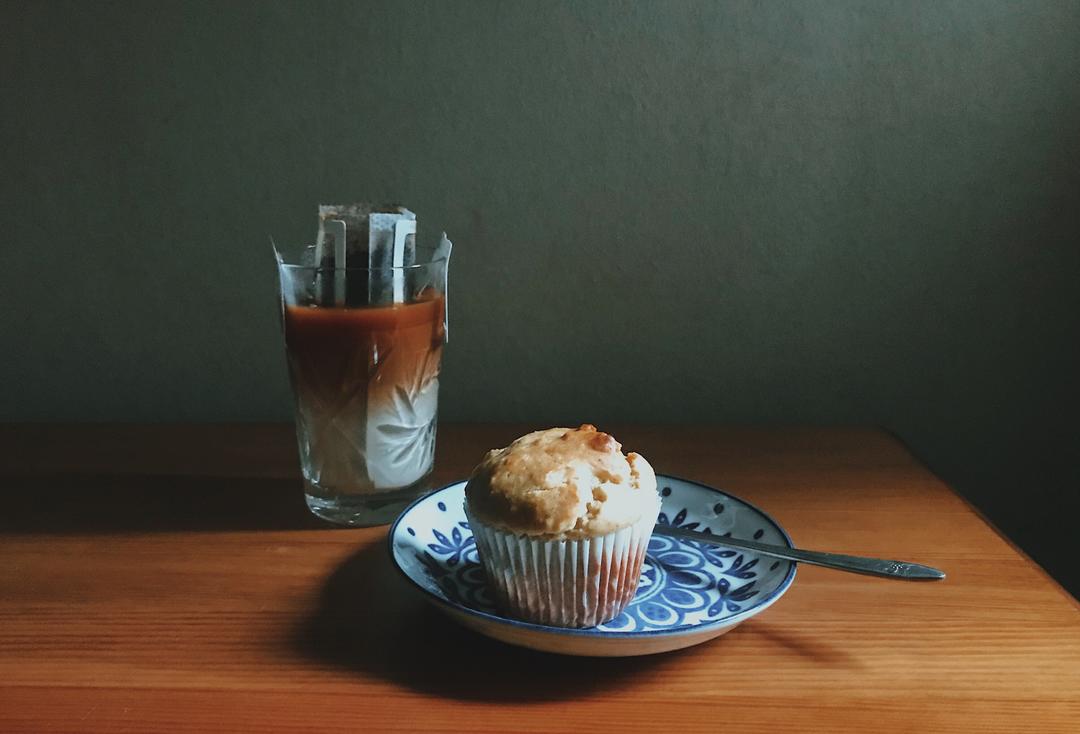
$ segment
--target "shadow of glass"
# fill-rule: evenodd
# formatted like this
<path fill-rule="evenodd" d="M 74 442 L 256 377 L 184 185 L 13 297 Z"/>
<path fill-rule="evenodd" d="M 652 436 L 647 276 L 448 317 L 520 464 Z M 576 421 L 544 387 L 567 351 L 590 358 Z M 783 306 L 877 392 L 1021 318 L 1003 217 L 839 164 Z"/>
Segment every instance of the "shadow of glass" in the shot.
<path fill-rule="evenodd" d="M 280 530 L 334 528 L 312 515 L 305 504 L 300 479 L 159 475 L 89 475 L 71 474 L 9 477 L 5 484 L 4 510 L 0 515 L 0 533 L 85 533 Z"/>
<path fill-rule="evenodd" d="M 438 612 L 401 579 L 381 541 L 362 549 L 342 563 L 326 581 L 316 610 L 298 626 L 293 643 L 301 655 L 357 672 L 388 680 L 411 689 L 448 698 L 496 702 L 562 700 L 585 697 L 604 690 L 636 688 L 656 681 L 674 660 L 691 650 L 637 658 L 570 658 L 507 645 L 465 629 Z"/>

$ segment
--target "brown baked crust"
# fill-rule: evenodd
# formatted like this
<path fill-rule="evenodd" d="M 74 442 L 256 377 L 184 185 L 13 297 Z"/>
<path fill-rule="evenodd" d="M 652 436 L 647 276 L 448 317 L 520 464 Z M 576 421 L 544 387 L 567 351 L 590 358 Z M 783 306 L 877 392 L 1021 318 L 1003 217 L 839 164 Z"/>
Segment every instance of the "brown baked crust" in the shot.
<path fill-rule="evenodd" d="M 619 441 L 588 423 L 576 428 L 554 428 L 526 434 L 503 449 L 491 451 L 474 471 L 465 490 L 470 515 L 483 522 L 521 534 L 575 537 L 600 535 L 628 526 L 647 513 L 656 511 L 658 504 L 655 476 L 647 461 L 637 454 L 623 455 Z"/>

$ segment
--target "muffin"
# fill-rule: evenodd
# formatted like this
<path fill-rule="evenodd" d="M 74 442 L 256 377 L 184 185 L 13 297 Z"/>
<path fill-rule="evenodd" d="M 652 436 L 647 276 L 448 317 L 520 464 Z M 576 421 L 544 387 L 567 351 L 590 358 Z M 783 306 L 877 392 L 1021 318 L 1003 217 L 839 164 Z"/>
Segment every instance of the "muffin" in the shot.
<path fill-rule="evenodd" d="M 654 471 L 645 459 L 636 453 L 623 454 L 616 439 L 587 424 L 576 429 L 552 428 L 527 434 L 503 449 L 490 451 L 471 476 L 465 489 L 465 511 L 476 541 L 479 556 L 500 608 L 507 614 L 530 622 L 563 627 L 589 627 L 611 620 L 622 612 L 636 591 L 649 539 L 661 506 Z"/>

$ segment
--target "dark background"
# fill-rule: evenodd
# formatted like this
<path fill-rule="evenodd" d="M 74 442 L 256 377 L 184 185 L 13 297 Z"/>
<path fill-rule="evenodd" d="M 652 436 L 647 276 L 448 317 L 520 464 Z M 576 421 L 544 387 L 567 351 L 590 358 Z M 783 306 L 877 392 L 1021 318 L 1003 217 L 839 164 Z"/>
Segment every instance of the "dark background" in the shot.
<path fill-rule="evenodd" d="M 1080 11 L 1078 2 L 605 2 L 564 3 L 4 3 L 0 17 L 0 82 L 3 88 L 0 250 L 0 421 L 213 421 L 287 419 L 291 407 L 275 309 L 276 278 L 267 240 L 310 241 L 318 202 L 397 199 L 417 211 L 429 237 L 445 228 L 456 242 L 441 416 L 450 420 L 523 420 L 537 424 L 630 421 L 880 425 L 891 430 L 1077 594 L 1077 367 L 1077 276 L 1080 270 Z"/>

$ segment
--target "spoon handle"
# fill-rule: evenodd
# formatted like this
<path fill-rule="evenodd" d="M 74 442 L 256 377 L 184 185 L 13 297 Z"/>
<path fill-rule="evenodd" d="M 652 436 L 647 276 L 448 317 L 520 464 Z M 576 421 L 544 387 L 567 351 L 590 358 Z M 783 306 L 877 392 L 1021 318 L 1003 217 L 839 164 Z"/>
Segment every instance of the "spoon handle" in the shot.
<path fill-rule="evenodd" d="M 745 549 L 766 556 L 839 570 L 894 579 L 911 580 L 938 580 L 946 578 L 943 571 L 920 564 L 790 548 L 752 541 L 719 536 L 665 525 L 656 525 L 654 530 L 657 534 L 731 548 Z"/>

